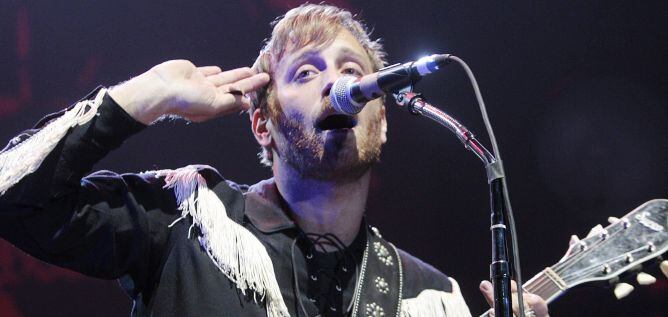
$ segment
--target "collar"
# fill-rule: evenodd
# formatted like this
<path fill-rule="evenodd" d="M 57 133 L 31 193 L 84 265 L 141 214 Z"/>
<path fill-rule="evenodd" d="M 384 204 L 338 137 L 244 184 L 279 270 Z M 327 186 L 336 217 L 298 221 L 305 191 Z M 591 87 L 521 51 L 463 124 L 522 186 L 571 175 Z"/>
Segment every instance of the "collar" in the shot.
<path fill-rule="evenodd" d="M 284 230 L 298 228 L 297 224 L 287 215 L 282 205 L 285 204 L 282 197 L 278 191 L 274 178 L 270 178 L 249 186 L 247 191 L 245 191 L 245 215 L 258 230 L 264 233 L 272 233 Z M 360 227 L 360 233 L 364 229 L 364 234 L 359 233 L 349 248 L 358 245 L 363 249 L 369 227 L 367 224 L 366 216 L 364 216 Z M 380 237 L 374 227 L 372 233 Z M 363 240 L 357 241 L 359 239 Z"/>
<path fill-rule="evenodd" d="M 252 224 L 259 230 L 264 233 L 271 233 L 287 229 L 291 229 L 297 227 L 293 220 L 290 219 L 281 206 L 282 202 L 282 198 L 279 193 L 273 178 L 259 182 L 260 183 L 250 186 L 248 190 L 245 194 L 245 211 L 246 215 Z"/>

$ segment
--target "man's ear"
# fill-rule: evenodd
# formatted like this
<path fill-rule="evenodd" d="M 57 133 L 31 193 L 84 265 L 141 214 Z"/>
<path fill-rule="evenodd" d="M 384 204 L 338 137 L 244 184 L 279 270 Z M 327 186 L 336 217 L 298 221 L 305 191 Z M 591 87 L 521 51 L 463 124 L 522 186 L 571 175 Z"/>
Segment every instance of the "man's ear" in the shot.
<path fill-rule="evenodd" d="M 251 122 L 252 126 L 252 131 L 257 142 L 263 147 L 267 147 L 271 146 L 272 140 L 271 133 L 268 128 L 269 119 L 265 117 L 260 108 L 254 110 L 250 117 Z"/>
<path fill-rule="evenodd" d="M 381 119 L 381 144 L 385 144 L 387 141 L 387 126 L 386 113 L 386 109 L 384 105 L 381 105 L 380 113 Z"/>

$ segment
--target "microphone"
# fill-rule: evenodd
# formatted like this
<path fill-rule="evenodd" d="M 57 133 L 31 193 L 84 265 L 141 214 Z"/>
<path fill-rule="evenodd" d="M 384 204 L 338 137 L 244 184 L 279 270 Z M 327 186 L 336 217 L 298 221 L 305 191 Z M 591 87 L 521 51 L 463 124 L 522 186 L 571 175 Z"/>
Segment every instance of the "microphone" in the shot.
<path fill-rule="evenodd" d="M 335 81 L 330 91 L 330 100 L 333 107 L 336 111 L 343 114 L 352 115 L 360 112 L 367 102 L 380 97 L 386 93 L 391 92 L 395 92 L 415 83 L 425 75 L 429 74 L 439 69 L 450 62 L 450 54 L 436 54 L 418 59 L 417 61 L 391 65 L 384 68 L 375 73 L 366 75 L 358 78 L 353 76 L 343 76 Z"/>

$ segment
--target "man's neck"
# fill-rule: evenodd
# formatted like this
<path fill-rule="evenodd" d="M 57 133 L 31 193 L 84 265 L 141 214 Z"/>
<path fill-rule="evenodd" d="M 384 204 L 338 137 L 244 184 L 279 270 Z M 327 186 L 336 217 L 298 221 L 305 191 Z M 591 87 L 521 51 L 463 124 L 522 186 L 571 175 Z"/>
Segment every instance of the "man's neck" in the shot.
<path fill-rule="evenodd" d="M 303 177 L 289 165 L 274 162 L 280 164 L 273 167 L 274 176 L 278 190 L 290 209 L 289 211 L 294 220 L 304 232 L 319 234 L 330 233 L 335 235 L 347 246 L 353 242 L 359 231 L 367 200 L 370 178 L 370 171 L 365 172 L 361 177 L 349 181 L 313 179 Z"/>

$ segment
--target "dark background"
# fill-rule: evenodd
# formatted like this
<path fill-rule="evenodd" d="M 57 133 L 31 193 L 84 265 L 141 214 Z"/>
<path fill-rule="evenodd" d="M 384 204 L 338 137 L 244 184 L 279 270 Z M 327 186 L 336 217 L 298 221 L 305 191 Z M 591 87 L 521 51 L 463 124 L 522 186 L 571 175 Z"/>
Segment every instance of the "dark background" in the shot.
<path fill-rule="evenodd" d="M 668 78 L 668 21 L 668 5 L 662 1 L 344 1 L 331 2 L 360 13 L 385 44 L 392 62 L 409 61 L 430 53 L 452 53 L 465 59 L 478 77 L 505 162 L 518 227 L 525 279 L 557 261 L 565 251 L 570 234 L 584 235 L 594 224 L 605 223 L 607 216 L 621 216 L 647 200 L 668 197 Z M 0 1 L 0 139 L 7 140 L 42 117 L 79 99 L 99 84 L 110 85 L 130 78 L 167 59 L 186 58 L 200 65 L 215 64 L 228 69 L 251 64 L 270 30 L 268 22 L 302 1 L 278 0 L 208 1 Z M 447 131 L 426 119 L 414 117 L 388 103 L 389 141 L 374 176 L 367 216 L 395 244 L 458 279 L 473 315 L 483 312 L 486 306 L 476 287 L 488 275 L 489 249 L 488 193 L 483 166 Z M 131 139 L 95 167 L 125 172 L 178 167 L 193 163 L 211 164 L 227 177 L 242 183 L 253 183 L 270 175 L 256 160 L 257 151 L 246 116 L 231 116 L 201 124 L 161 123 Z M 5 242 L 0 242 L 0 316 L 127 316 L 132 303 L 113 282 L 94 280 L 31 260 Z M 611 288 L 584 287 L 573 290 L 549 306 L 552 316 L 666 316 L 667 281 L 659 272 L 657 284 L 639 288 L 621 302 L 614 299 Z M 417 85 L 432 103 L 452 113 L 489 145 L 471 87 L 460 68 L 454 65 Z"/>

